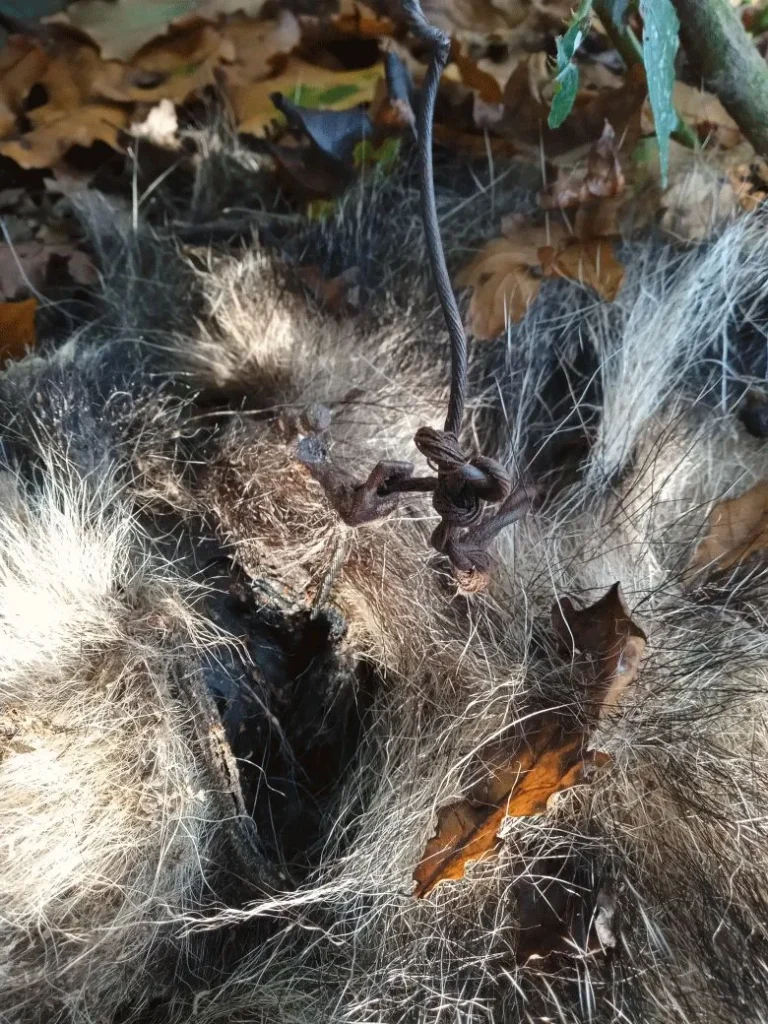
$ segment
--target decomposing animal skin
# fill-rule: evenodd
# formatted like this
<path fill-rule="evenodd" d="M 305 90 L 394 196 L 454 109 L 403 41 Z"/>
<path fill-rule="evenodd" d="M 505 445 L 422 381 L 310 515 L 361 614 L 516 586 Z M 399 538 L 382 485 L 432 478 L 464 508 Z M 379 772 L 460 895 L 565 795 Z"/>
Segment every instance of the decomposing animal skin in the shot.
<path fill-rule="evenodd" d="M 483 593 L 464 595 L 428 538 L 437 521 L 427 494 L 403 494 L 381 518 L 354 528 L 344 524 L 305 455 L 330 459 L 341 489 L 363 482 L 379 460 L 407 461 L 428 472 L 412 441 L 416 429 L 443 423 L 449 348 L 428 280 L 414 189 L 396 177 L 341 207 L 337 223 L 292 240 L 218 256 L 188 253 L 127 221 L 98 196 L 82 208 L 104 276 L 101 311 L 69 336 L 52 335 L 0 378 L 0 1018 L 3 1022 L 307 1024 L 577 1022 L 763 1021 L 768 1015 L 768 830 L 766 566 L 759 556 L 727 570 L 688 568 L 714 505 L 768 477 L 768 450 L 738 416 L 745 396 L 765 389 L 768 315 L 768 233 L 762 216 L 741 219 L 690 252 L 650 238 L 624 244 L 626 281 L 615 304 L 605 304 L 575 282 L 548 280 L 526 318 L 495 343 L 472 347 L 466 445 L 495 457 L 540 495 L 533 509 L 494 542 L 490 584 Z M 552 626 L 552 607 L 563 595 L 590 606 L 617 583 L 647 645 L 640 668 L 613 710 L 583 730 L 590 749 L 610 755 L 596 776 L 562 792 L 543 814 L 505 818 L 497 852 L 419 898 L 412 877 L 443 809 L 483 783 L 485 751 L 523 742 L 530 721 L 589 717 L 590 698 Z M 329 271 L 360 267 L 362 310 L 350 315 L 326 315 L 295 288 L 283 267 L 296 255 Z M 467 240 L 492 231 L 489 193 L 479 191 L 451 221 L 458 197 L 439 186 L 450 263 L 466 260 Z"/>

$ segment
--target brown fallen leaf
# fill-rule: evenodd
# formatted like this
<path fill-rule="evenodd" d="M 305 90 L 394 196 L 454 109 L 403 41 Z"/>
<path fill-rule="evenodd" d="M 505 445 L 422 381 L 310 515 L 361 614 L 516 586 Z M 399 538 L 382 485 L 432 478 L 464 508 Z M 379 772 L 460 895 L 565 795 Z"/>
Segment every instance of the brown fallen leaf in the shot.
<path fill-rule="evenodd" d="M 50 63 L 50 57 L 35 40 L 13 35 L 8 41 L 4 49 L 0 50 L 0 136 L 6 135 L 13 131 L 25 100 L 33 86 L 40 81 Z"/>
<path fill-rule="evenodd" d="M 616 256 L 613 243 L 604 239 L 588 240 L 584 241 L 576 239 L 567 243 L 563 248 L 556 250 L 551 246 L 540 249 L 539 256 L 544 275 L 548 277 L 564 277 L 593 288 L 605 301 L 612 302 L 616 297 L 624 280 L 624 268 Z"/>
<path fill-rule="evenodd" d="M 539 252 L 548 245 L 560 245 L 566 236 L 565 228 L 557 222 L 549 226 L 532 224 L 521 216 L 514 216 L 502 223 L 503 237 L 489 241 L 457 276 L 457 286 L 473 288 L 468 315 L 469 330 L 478 340 L 492 340 L 503 330 L 508 322 L 519 322 L 538 294 L 542 281 Z"/>
<path fill-rule="evenodd" d="M 451 44 L 450 59 L 456 66 L 463 84 L 475 90 L 485 103 L 501 103 L 503 98 L 502 88 L 493 76 L 480 68 L 476 62 L 464 53 L 458 41 L 454 39 Z"/>
<path fill-rule="evenodd" d="M 124 65 L 117 62 L 101 62 L 90 83 L 92 94 L 120 103 L 135 102 L 154 104 L 166 98 L 179 104 L 206 87 L 215 84 L 215 71 L 225 58 L 234 56 L 234 44 L 224 39 L 219 29 L 202 21 L 176 29 L 147 43 Z"/>
<path fill-rule="evenodd" d="M 35 343 L 36 337 L 35 320 L 38 300 L 30 299 L 20 302 L 0 303 L 0 359 L 5 360 L 21 358 Z"/>
<path fill-rule="evenodd" d="M 707 534 L 696 547 L 689 566 L 689 574 L 709 568 L 726 569 L 741 563 L 752 555 L 763 551 L 768 545 L 768 481 L 761 481 L 738 497 L 717 503 L 709 517 Z"/>
<path fill-rule="evenodd" d="M 586 172 L 569 172 L 559 177 L 550 188 L 539 194 L 538 201 L 542 209 L 568 208 L 601 198 L 614 198 L 625 191 L 625 181 L 616 147 L 615 132 L 610 123 L 606 121 L 601 137 L 590 149 L 587 161 Z"/>
<path fill-rule="evenodd" d="M 593 288 L 606 301 L 614 301 L 623 282 L 624 269 L 616 256 L 613 243 L 606 238 L 573 238 L 559 221 L 548 225 L 534 225 L 519 216 L 507 222 L 504 237 L 489 241 L 457 276 L 457 286 L 473 288 L 468 314 L 468 328 L 477 340 L 493 340 L 509 323 L 519 322 L 537 296 L 544 277 L 566 277 Z M 598 220 L 576 219 L 583 228 L 598 226 Z M 611 220 L 599 225 L 606 230 L 615 222 Z"/>
<path fill-rule="evenodd" d="M 437 833 L 429 841 L 414 872 L 416 898 L 423 898 L 441 882 L 463 878 L 467 864 L 484 859 L 496 853 L 499 845 L 497 834 L 505 817 L 531 816 L 544 813 L 554 795 L 588 780 L 592 770 L 608 763 L 608 754 L 586 750 L 587 737 L 580 729 L 563 727 L 556 718 L 544 725 L 517 750 L 490 771 L 489 778 L 474 789 L 468 797 L 439 811 Z"/>
<path fill-rule="evenodd" d="M 560 128 L 553 130 L 547 127 L 549 108 L 543 97 L 538 100 L 534 94 L 539 75 L 539 66 L 535 58 L 522 59 L 504 87 L 503 98 L 504 112 L 495 129 L 498 133 L 518 141 L 542 148 L 550 159 L 599 139 L 607 121 L 616 126 L 622 136 L 634 138 L 635 132 L 626 129 L 637 120 L 637 135 L 640 127 L 640 113 L 647 94 L 647 85 L 642 65 L 633 65 L 626 73 L 621 87 L 606 89 L 596 93 L 591 89 L 582 89 L 577 95 L 572 112 Z"/>
<path fill-rule="evenodd" d="M 751 212 L 758 208 L 768 197 L 768 162 L 756 156 L 752 161 L 737 164 L 729 168 L 727 172 L 728 180 L 734 192 L 736 200 L 743 210 Z"/>
<path fill-rule="evenodd" d="M 301 41 L 301 29 L 295 16 L 287 11 L 281 11 L 276 20 L 266 21 L 249 18 L 241 13 L 233 16 L 224 23 L 220 30 L 223 39 L 232 45 L 231 61 L 243 78 L 252 81 L 258 81 L 280 70 L 280 65 Z"/>
<path fill-rule="evenodd" d="M 70 25 L 88 34 L 100 48 L 106 59 L 129 59 L 142 45 L 164 33 L 173 19 L 189 13 L 191 4 L 180 1 L 157 4 L 143 3 L 139 0 L 75 0 L 66 10 L 43 20 L 49 24 Z"/>
<path fill-rule="evenodd" d="M 395 30 L 395 23 L 388 17 L 381 16 L 362 3 L 341 1 L 339 12 L 331 17 L 330 21 L 333 28 L 342 33 L 362 39 L 374 39 L 392 36 Z"/>
<path fill-rule="evenodd" d="M 239 130 L 247 134 L 263 136 L 272 122 L 281 118 L 270 97 L 274 93 L 281 93 L 296 105 L 315 109 L 344 110 L 373 100 L 377 83 L 384 75 L 383 64 L 378 63 L 370 67 L 348 71 L 334 71 L 313 65 L 292 55 L 281 75 L 256 83 L 244 80 L 235 67 L 221 69 L 221 83 L 232 108 Z"/>
<path fill-rule="evenodd" d="M 580 651 L 593 659 L 594 675 L 587 680 L 589 694 L 592 695 L 591 713 L 600 717 L 614 709 L 623 692 L 636 678 L 647 641 L 646 635 L 632 619 L 622 596 L 620 584 L 616 582 L 600 600 L 588 607 L 577 609 L 568 597 L 563 597 L 552 607 L 552 620 L 555 633 L 568 649 Z"/>
<path fill-rule="evenodd" d="M 473 288 L 468 315 L 468 326 L 471 333 L 480 340 L 490 340 L 498 336 L 508 322 L 519 322 L 539 292 L 541 285 L 541 273 L 523 260 L 515 244 L 505 237 L 488 242 L 468 266 L 457 277 L 458 286 Z"/>
<path fill-rule="evenodd" d="M 94 104 L 84 106 L 72 113 L 63 113 L 15 139 L 11 138 L 0 143 L 0 154 L 13 160 L 21 167 L 27 169 L 41 169 L 55 166 L 69 149 L 76 145 L 88 147 L 100 141 L 115 149 L 120 149 L 119 138 L 120 132 L 128 127 L 128 113 L 117 107 Z"/>
<path fill-rule="evenodd" d="M 326 307 L 330 312 L 339 313 L 348 305 L 356 306 L 355 297 L 355 283 L 359 276 L 358 268 L 350 268 L 334 278 L 326 278 L 318 266 L 312 265 L 298 268 L 298 276 L 309 289 L 319 303 Z"/>

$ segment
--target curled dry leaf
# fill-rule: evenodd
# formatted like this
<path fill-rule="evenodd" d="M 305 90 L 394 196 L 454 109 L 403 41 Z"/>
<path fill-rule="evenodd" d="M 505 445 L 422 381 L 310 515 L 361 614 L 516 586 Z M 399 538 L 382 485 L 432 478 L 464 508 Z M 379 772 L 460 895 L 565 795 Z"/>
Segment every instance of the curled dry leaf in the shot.
<path fill-rule="evenodd" d="M 736 565 L 768 547 L 768 481 L 760 481 L 739 497 L 723 501 L 716 504 L 709 518 L 707 534 L 695 549 L 689 568 L 689 574 L 709 568 L 726 569 Z"/>
<path fill-rule="evenodd" d="M 563 597 L 552 608 L 552 619 L 555 632 L 566 647 L 589 655 L 593 660 L 594 676 L 587 681 L 591 712 L 599 717 L 614 709 L 623 692 L 636 678 L 647 641 L 646 635 L 632 619 L 622 596 L 620 584 L 616 582 L 596 604 L 578 610 L 568 597 Z"/>
<path fill-rule="evenodd" d="M 614 198 L 625 191 L 625 181 L 616 146 L 615 133 L 613 128 L 607 120 L 601 137 L 590 149 L 585 173 L 569 173 L 563 177 L 559 176 L 552 187 L 539 195 L 539 204 L 543 209 L 568 208 L 602 198 Z"/>
<path fill-rule="evenodd" d="M 586 749 L 587 737 L 579 728 L 567 729 L 556 718 L 547 722 L 514 753 L 489 770 L 489 778 L 474 789 L 467 798 L 442 809 L 438 815 L 437 833 L 427 844 L 414 873 L 416 884 L 415 895 L 420 899 L 441 882 L 463 878 L 467 864 L 493 855 L 499 847 L 498 832 L 504 818 L 543 814 L 555 794 L 589 780 L 593 769 L 601 767 L 609 760 L 608 755 Z"/>
<path fill-rule="evenodd" d="M 20 302 L 4 303 L 0 302 L 0 360 L 4 361 L 21 358 L 29 348 L 35 344 L 36 338 L 35 319 L 37 307 L 37 302 L 34 298 Z"/>

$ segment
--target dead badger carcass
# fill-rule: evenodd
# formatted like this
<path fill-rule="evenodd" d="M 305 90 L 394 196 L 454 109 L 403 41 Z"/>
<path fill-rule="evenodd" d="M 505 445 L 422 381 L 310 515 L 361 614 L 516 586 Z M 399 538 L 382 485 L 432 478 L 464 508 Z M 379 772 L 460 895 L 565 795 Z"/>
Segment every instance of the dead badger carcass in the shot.
<path fill-rule="evenodd" d="M 469 413 L 461 448 L 496 458 L 531 496 L 529 512 L 493 540 L 487 589 L 467 595 L 429 540 L 438 520 L 427 493 L 374 494 L 377 512 L 361 525 L 349 511 L 378 462 L 413 462 L 417 477 L 430 473 L 412 440 L 419 427 L 442 425 L 449 387 L 448 344 L 426 274 L 417 197 L 396 178 L 342 204 L 337 221 L 300 239 L 301 258 L 330 272 L 360 267 L 364 303 L 354 315 L 327 316 L 291 285 L 282 257 L 255 245 L 235 255 L 186 257 L 94 199 L 85 211 L 102 261 L 105 303 L 97 320 L 6 367 L 2 380 L 0 831 L 0 1011 L 5 1021 L 412 1022 L 763 1020 L 768 1013 L 765 971 L 766 812 L 764 567 L 759 552 L 743 561 L 737 514 L 712 548 L 717 503 L 742 495 L 768 475 L 758 405 L 765 384 L 768 245 L 761 217 L 744 218 L 690 252 L 653 239 L 624 244 L 625 285 L 612 305 L 572 281 L 548 280 L 526 318 L 495 343 L 471 348 Z M 451 223 L 449 259 L 462 263 L 468 238 L 493 221 L 487 192 L 478 192 Z M 440 207 L 448 218 L 458 197 L 443 186 Z M 607 617 L 578 613 L 599 602 Z"/>

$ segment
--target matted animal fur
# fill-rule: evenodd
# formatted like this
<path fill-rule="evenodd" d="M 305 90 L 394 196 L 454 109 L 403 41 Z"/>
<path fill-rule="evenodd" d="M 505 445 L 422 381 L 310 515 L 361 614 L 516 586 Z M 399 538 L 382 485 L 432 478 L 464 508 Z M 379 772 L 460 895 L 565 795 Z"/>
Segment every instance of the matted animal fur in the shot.
<path fill-rule="evenodd" d="M 0 381 L 3 465 L 0 492 L 0 1018 L 4 1022 L 305 1024 L 752 1021 L 768 1019 L 768 643 L 764 562 L 693 577 L 686 570 L 714 504 L 768 476 L 767 447 L 741 422 L 744 394 L 765 389 L 768 312 L 768 236 L 762 215 L 737 219 L 702 246 L 685 249 L 650 236 L 624 243 L 627 278 L 616 302 L 608 305 L 574 282 L 548 281 L 523 323 L 471 353 L 471 408 L 464 442 L 502 460 L 514 477 L 533 481 L 546 498 L 495 542 L 489 590 L 465 596 L 427 541 L 437 519 L 426 496 L 406 495 L 386 518 L 362 527 L 346 527 L 296 453 L 328 408 L 331 457 L 339 473 L 360 482 L 383 457 L 423 463 L 412 442 L 417 427 L 442 424 L 447 396 L 448 344 L 428 278 L 416 194 L 408 176 L 352 190 L 332 222 L 275 245 L 250 244 L 235 252 L 184 251 L 173 237 L 155 235 L 96 195 L 82 208 L 103 273 L 99 316 L 6 368 Z M 483 776 L 478 752 L 513 737 L 522 722 L 580 700 L 549 641 L 551 606 L 567 593 L 591 604 L 618 580 L 649 645 L 639 676 L 589 739 L 612 760 L 589 785 L 573 787 L 545 815 L 506 819 L 500 853 L 417 900 L 412 875 L 443 808 Z M 494 230 L 500 210 L 531 202 L 524 190 L 484 188 L 470 183 L 437 190 L 452 268 Z M 584 943 L 539 959 L 519 956 L 522 892 L 582 905 Z M 333 317 L 316 308 L 284 271 L 291 260 L 360 272 L 361 310 Z"/>

